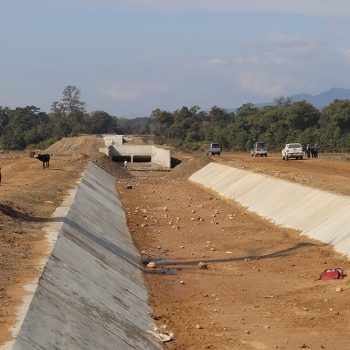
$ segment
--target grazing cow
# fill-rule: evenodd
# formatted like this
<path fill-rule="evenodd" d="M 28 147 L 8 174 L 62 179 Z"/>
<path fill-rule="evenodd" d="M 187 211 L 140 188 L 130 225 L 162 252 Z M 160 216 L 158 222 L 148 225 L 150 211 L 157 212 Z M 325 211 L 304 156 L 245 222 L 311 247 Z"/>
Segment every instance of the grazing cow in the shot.
<path fill-rule="evenodd" d="M 33 157 L 36 158 L 41 161 L 42 161 L 43 165 L 43 168 L 49 168 L 50 155 L 48 154 L 39 154 Z"/>
<path fill-rule="evenodd" d="M 43 168 L 47 168 L 49 167 L 50 155 L 51 154 L 41 154 L 35 155 L 35 153 L 36 152 L 32 151 L 28 153 L 29 157 L 38 159 L 38 160 L 42 161 L 43 165 Z"/>
<path fill-rule="evenodd" d="M 36 152 L 32 151 L 28 153 L 29 157 L 38 159 L 38 160 L 42 161 L 43 165 L 43 168 L 48 168 L 49 166 L 50 155 L 48 154 L 41 154 L 35 155 L 35 153 Z"/>

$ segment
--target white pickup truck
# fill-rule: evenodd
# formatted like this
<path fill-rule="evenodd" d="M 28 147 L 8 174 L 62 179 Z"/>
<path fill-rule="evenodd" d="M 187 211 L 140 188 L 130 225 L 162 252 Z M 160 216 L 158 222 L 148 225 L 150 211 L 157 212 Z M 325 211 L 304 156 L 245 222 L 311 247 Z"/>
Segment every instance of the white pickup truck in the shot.
<path fill-rule="evenodd" d="M 303 159 L 303 156 L 304 154 L 302 145 L 299 143 L 289 143 L 291 144 L 286 144 L 284 148 L 281 152 L 283 161 L 284 160 L 287 160 L 291 158 L 299 159 Z"/>

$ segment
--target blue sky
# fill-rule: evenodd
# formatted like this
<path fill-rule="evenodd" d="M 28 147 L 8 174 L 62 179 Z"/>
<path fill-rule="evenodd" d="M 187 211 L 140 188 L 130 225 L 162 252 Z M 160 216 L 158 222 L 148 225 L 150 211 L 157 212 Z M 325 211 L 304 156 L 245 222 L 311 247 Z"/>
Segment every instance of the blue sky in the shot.
<path fill-rule="evenodd" d="M 244 1 L 226 0 L 141 0 L 0 0 L 2 18 L 0 22 L 0 83 L 0 105 L 12 107 L 34 105 L 49 112 L 51 103 L 60 100 L 65 85 L 74 85 L 81 90 L 81 98 L 87 105 L 87 111 L 104 110 L 113 115 L 124 117 L 147 116 L 153 109 L 160 108 L 172 111 L 184 105 L 189 106 L 198 105 L 204 110 L 216 105 L 223 107 L 236 107 L 246 102 L 260 102 L 269 101 L 278 96 L 288 96 L 302 92 L 317 94 L 331 87 L 350 87 L 349 77 L 350 59 L 350 2 L 343 0 L 326 1 L 322 0 L 248 0 Z"/>

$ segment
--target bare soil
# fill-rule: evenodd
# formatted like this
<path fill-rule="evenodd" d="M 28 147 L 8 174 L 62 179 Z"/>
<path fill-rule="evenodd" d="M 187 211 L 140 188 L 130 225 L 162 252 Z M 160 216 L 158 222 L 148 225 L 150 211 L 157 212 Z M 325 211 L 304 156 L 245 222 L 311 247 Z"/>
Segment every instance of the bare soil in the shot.
<path fill-rule="evenodd" d="M 118 181 L 117 185 L 128 220 L 128 224 L 144 262 L 153 310 L 153 316 L 159 326 L 166 325 L 167 329 L 175 333 L 175 340 L 164 345 L 168 349 L 347 349 L 350 332 L 350 280 L 319 281 L 318 277 L 325 268 L 341 267 L 349 274 L 350 262 L 339 254 L 335 253 L 329 245 L 300 236 L 299 232 L 279 227 L 248 211 L 233 201 L 228 201 L 186 180 L 188 173 L 186 169 L 182 169 L 183 177 L 153 176 Z M 339 193 L 350 194 L 349 184 L 350 162 L 322 159 L 284 162 L 276 156 L 265 158 L 251 158 L 245 154 L 230 153 L 212 157 L 212 160 L 271 175 Z M 156 261 L 156 268 L 146 268 L 149 261 Z M 208 269 L 199 269 L 198 262 L 207 264 Z M 126 189 L 126 184 L 131 184 L 134 188 Z M 343 291 L 337 292 L 336 287 L 341 287 Z"/>

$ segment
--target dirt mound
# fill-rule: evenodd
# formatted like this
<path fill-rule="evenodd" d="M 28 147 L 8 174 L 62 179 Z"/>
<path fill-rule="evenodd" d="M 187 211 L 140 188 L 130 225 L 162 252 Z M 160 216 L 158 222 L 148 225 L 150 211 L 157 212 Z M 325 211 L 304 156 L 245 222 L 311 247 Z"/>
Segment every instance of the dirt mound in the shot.
<path fill-rule="evenodd" d="M 45 152 L 49 153 L 58 154 L 67 154 L 78 153 L 90 155 L 98 151 L 98 149 L 105 146 L 103 139 L 98 138 L 92 135 L 87 136 L 82 136 L 74 137 L 66 138 L 68 137 L 63 138 L 45 150 Z"/>
<path fill-rule="evenodd" d="M 184 159 L 181 164 L 177 165 L 166 177 L 166 178 L 171 179 L 176 179 L 187 178 L 192 175 L 192 174 L 205 166 L 211 162 L 213 161 L 208 157 L 201 155 L 196 157 Z"/>
<path fill-rule="evenodd" d="M 139 145 L 153 145 L 154 143 L 154 136 L 152 135 L 125 135 L 124 138 L 127 142 L 128 144 Z"/>
<path fill-rule="evenodd" d="M 90 156 L 90 160 L 101 168 L 108 173 L 118 179 L 125 179 L 134 178 L 134 176 L 127 170 L 125 170 L 123 166 L 118 164 L 118 163 L 111 161 L 105 154 L 96 152 L 98 153 L 95 153 Z"/>

